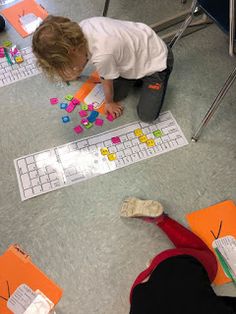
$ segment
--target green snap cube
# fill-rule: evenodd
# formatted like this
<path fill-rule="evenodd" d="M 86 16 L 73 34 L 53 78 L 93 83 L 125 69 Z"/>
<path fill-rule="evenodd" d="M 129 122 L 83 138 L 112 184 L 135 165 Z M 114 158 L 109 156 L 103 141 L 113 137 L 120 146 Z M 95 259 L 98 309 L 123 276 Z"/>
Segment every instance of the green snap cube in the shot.
<path fill-rule="evenodd" d="M 164 135 L 162 131 L 158 129 L 159 130 L 154 131 L 153 134 L 154 136 L 158 138 L 159 137 L 160 137 Z"/>

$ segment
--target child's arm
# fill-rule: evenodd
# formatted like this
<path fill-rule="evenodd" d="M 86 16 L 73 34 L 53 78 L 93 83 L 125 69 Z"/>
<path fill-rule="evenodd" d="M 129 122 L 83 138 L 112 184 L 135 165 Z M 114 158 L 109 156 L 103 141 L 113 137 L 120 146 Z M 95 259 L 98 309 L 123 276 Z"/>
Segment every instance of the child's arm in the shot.
<path fill-rule="evenodd" d="M 122 114 L 123 110 L 123 106 L 118 103 L 113 101 L 113 80 L 105 80 L 101 78 L 101 81 L 103 88 L 105 96 L 105 101 L 106 105 L 105 110 L 105 114 L 109 114 L 109 113 L 114 117 L 112 118 L 117 118 Z"/>

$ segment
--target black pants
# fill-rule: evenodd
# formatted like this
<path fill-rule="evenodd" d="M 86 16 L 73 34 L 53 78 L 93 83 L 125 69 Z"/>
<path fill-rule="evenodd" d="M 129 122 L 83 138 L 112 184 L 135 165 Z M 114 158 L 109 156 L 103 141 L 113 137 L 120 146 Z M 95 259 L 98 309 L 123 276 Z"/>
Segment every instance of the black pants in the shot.
<path fill-rule="evenodd" d="M 168 258 L 159 264 L 153 271 L 148 281 L 137 285 L 134 289 L 131 304 L 130 314 L 217 314 L 236 314 L 236 297 L 217 296 L 211 286 L 211 283 L 207 273 L 203 265 L 196 259 L 189 255 L 180 255 Z"/>
<path fill-rule="evenodd" d="M 137 107 L 137 112 L 140 119 L 145 122 L 151 122 L 157 119 L 161 110 L 164 100 L 169 77 L 172 70 L 174 61 L 173 54 L 170 48 L 168 48 L 167 67 L 164 71 L 158 72 L 153 73 L 152 75 L 143 77 L 138 81 L 142 81 L 142 85 L 140 98 Z M 113 81 L 114 91 L 114 101 L 119 101 L 125 98 L 128 94 L 130 90 L 135 84 L 138 80 L 131 80 L 120 77 Z"/>

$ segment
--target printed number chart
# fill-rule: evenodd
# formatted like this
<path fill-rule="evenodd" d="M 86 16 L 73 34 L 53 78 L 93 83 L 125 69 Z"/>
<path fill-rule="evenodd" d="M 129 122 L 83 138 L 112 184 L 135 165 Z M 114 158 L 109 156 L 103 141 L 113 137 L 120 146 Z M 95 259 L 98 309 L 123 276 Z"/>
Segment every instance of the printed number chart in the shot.
<path fill-rule="evenodd" d="M 155 124 L 149 124 L 137 121 L 105 132 L 56 147 L 18 158 L 14 160 L 21 197 L 24 200 L 79 182 L 89 179 L 96 176 L 110 172 L 143 160 L 152 157 L 156 156 L 181 147 L 188 144 L 186 139 L 179 126 L 169 110 L 161 114 Z"/>
<path fill-rule="evenodd" d="M 88 95 L 84 98 L 84 102 L 88 104 L 92 103 L 93 104 L 95 109 L 98 109 L 104 101 L 104 94 L 102 86 L 102 84 L 96 84 L 95 86 Z"/>

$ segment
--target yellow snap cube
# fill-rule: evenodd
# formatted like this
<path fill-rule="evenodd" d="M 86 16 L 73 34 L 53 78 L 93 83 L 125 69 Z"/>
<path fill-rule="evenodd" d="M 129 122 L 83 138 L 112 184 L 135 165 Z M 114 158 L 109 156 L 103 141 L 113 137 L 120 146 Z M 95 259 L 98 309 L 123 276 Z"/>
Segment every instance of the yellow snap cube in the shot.
<path fill-rule="evenodd" d="M 143 135 L 143 131 L 140 129 L 136 129 L 135 131 L 134 129 L 134 134 L 138 137 L 142 136 Z"/>
<path fill-rule="evenodd" d="M 117 158 L 115 153 L 110 154 L 108 155 L 108 159 L 111 161 L 118 159 Z"/>
<path fill-rule="evenodd" d="M 148 139 L 146 143 L 148 147 L 152 147 L 155 146 L 155 141 L 153 139 L 149 139 L 149 141 Z"/>
<path fill-rule="evenodd" d="M 101 150 L 100 150 L 102 155 L 108 155 L 109 153 L 109 152 L 108 148 L 101 148 Z"/>
<path fill-rule="evenodd" d="M 24 61 L 22 57 L 20 56 L 19 56 L 15 57 L 16 64 L 17 63 L 22 63 Z"/>
<path fill-rule="evenodd" d="M 149 139 L 145 136 L 147 135 L 144 135 L 139 137 L 140 142 L 144 143 L 145 142 Z"/>

